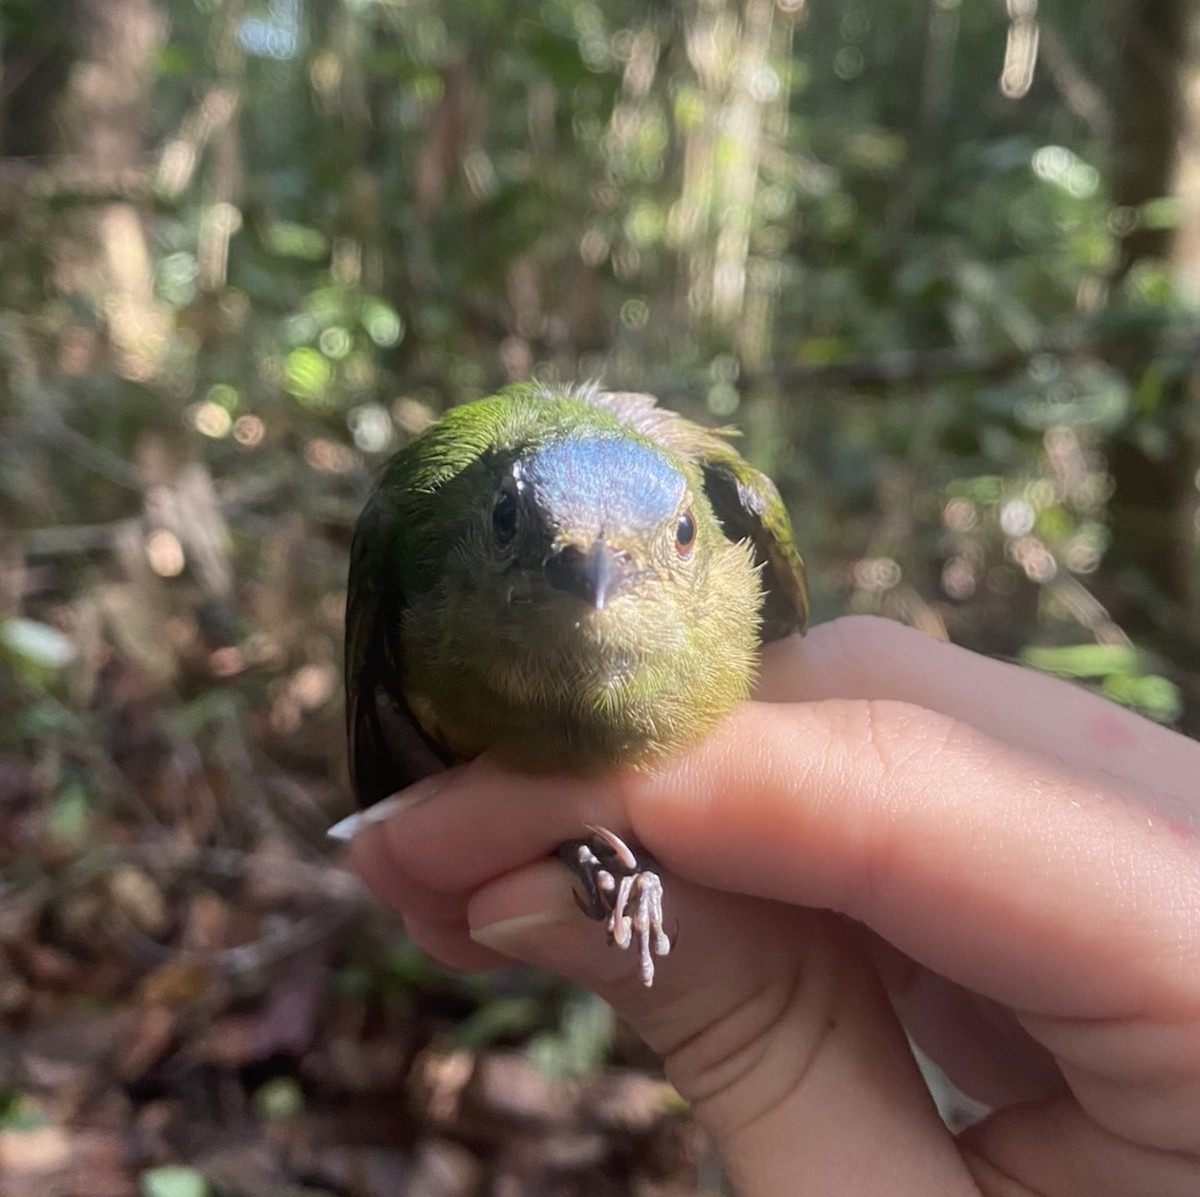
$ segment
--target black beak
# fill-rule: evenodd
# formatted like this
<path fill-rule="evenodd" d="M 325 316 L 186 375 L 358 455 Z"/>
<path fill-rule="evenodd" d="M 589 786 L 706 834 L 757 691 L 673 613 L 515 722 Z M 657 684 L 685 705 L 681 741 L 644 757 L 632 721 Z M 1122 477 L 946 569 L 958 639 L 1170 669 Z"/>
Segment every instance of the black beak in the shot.
<path fill-rule="evenodd" d="M 589 603 L 597 610 L 602 610 L 608 598 L 627 574 L 628 567 L 623 555 L 612 549 L 600 539 L 588 549 L 570 544 L 556 552 L 545 565 L 546 577 L 552 585 Z"/>

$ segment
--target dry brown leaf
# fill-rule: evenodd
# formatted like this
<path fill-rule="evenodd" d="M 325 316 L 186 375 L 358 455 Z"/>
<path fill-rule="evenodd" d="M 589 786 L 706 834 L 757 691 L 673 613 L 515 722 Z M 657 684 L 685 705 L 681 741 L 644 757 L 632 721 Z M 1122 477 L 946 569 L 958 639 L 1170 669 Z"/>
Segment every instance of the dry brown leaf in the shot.
<path fill-rule="evenodd" d="M 138 988 L 138 1001 L 145 1007 L 177 1008 L 195 1003 L 208 993 L 214 981 L 212 971 L 199 961 L 176 957 L 165 961 L 143 977 Z"/>
<path fill-rule="evenodd" d="M 164 1006 L 142 1007 L 131 1015 L 127 1036 L 119 1054 L 117 1070 L 121 1078 L 127 1081 L 135 1080 L 144 1075 L 166 1054 L 175 1038 L 177 1029 L 177 1017 L 174 1011 Z"/>
<path fill-rule="evenodd" d="M 109 891 L 118 909 L 144 934 L 154 937 L 161 935 L 169 925 L 171 917 L 165 899 L 159 886 L 149 874 L 133 865 L 118 865 L 109 876 Z"/>
<path fill-rule="evenodd" d="M 67 1166 L 71 1158 L 71 1139 L 63 1128 L 51 1124 L 23 1130 L 0 1130 L 0 1175 L 44 1174 L 57 1172 Z"/>

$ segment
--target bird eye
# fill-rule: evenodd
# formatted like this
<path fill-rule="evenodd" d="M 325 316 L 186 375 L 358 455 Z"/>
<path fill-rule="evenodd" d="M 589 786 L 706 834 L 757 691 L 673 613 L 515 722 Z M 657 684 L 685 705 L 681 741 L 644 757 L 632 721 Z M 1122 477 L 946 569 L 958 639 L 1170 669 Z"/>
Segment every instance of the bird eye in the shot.
<path fill-rule="evenodd" d="M 493 535 L 497 544 L 502 547 L 509 545 L 516 535 L 518 514 L 516 499 L 510 491 L 506 490 L 501 492 L 495 503 L 492 514 Z"/>
<path fill-rule="evenodd" d="M 689 554 L 694 543 L 696 534 L 696 526 L 694 518 L 689 509 L 679 519 L 676 530 L 676 549 L 679 555 L 685 557 Z"/>

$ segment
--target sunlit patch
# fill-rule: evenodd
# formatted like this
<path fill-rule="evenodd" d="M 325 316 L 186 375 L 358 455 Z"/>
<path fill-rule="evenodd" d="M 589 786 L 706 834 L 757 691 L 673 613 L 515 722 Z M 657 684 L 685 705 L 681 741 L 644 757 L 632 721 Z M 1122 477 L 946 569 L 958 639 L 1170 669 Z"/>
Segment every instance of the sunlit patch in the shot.
<path fill-rule="evenodd" d="M 239 444 L 248 448 L 256 446 L 261 442 L 265 434 L 265 424 L 258 416 L 246 415 L 238 418 L 233 424 L 232 433 L 234 440 Z"/>
<path fill-rule="evenodd" d="M 879 592 L 892 589 L 901 581 L 902 573 L 899 563 L 888 557 L 862 559 L 854 565 L 854 579 L 857 587 L 865 591 Z"/>
<path fill-rule="evenodd" d="M 355 453 L 347 447 L 323 438 L 315 438 L 308 441 L 304 449 L 304 459 L 311 468 L 322 472 L 347 473 L 355 469 L 358 464 L 358 459 Z"/>
<path fill-rule="evenodd" d="M 1053 580 L 1058 571 L 1057 560 L 1041 540 L 1033 536 L 1022 536 L 1009 543 L 1007 550 L 1012 559 L 1020 566 L 1030 580 L 1040 584 L 1044 584 Z"/>
<path fill-rule="evenodd" d="M 365 452 L 377 453 L 386 450 L 394 439 L 394 429 L 390 415 L 386 408 L 376 403 L 366 403 L 353 408 L 347 415 L 347 424 L 351 431 L 356 447 Z"/>
<path fill-rule="evenodd" d="M 941 581 L 943 590 L 950 598 L 961 601 L 970 597 L 975 591 L 977 583 L 976 571 L 971 561 L 963 556 L 957 556 L 947 561 L 942 570 Z"/>
<path fill-rule="evenodd" d="M 1036 513 L 1032 505 L 1022 497 L 1007 501 L 1001 508 L 999 519 L 1001 528 L 1007 536 L 1014 537 L 1024 536 L 1032 530 L 1036 519 Z"/>
<path fill-rule="evenodd" d="M 152 570 L 159 576 L 169 578 L 179 576 L 183 572 L 186 562 L 184 550 L 177 536 L 167 529 L 158 529 L 148 536 L 145 543 L 146 556 Z"/>
<path fill-rule="evenodd" d="M 245 657 L 241 649 L 236 646 L 224 646 L 213 651 L 209 656 L 209 667 L 214 676 L 222 678 L 230 678 L 244 671 L 247 665 Z"/>
<path fill-rule="evenodd" d="M 977 506 L 968 498 L 956 497 L 948 501 L 943 511 L 943 522 L 947 528 L 957 532 L 966 532 L 975 526 L 978 516 Z"/>
<path fill-rule="evenodd" d="M 392 416 L 397 426 L 409 436 L 415 436 L 424 431 L 434 421 L 435 413 L 431 406 L 418 399 L 409 397 L 401 397 L 394 402 L 392 409 Z"/>
<path fill-rule="evenodd" d="M 292 675 L 288 683 L 288 693 L 303 710 L 313 710 L 321 706 L 331 698 L 336 687 L 338 678 L 337 670 L 329 663 L 317 664 L 304 665 Z"/>
<path fill-rule="evenodd" d="M 187 410 L 187 417 L 192 426 L 203 435 L 213 438 L 223 438 L 229 434 L 233 426 L 233 421 L 227 409 L 218 403 L 209 400 L 191 405 Z"/>
<path fill-rule="evenodd" d="M 1099 172 L 1068 148 L 1055 145 L 1041 146 L 1032 156 L 1031 165 L 1036 176 L 1044 181 L 1052 183 L 1076 198 L 1088 198 L 1095 194 L 1100 184 Z"/>

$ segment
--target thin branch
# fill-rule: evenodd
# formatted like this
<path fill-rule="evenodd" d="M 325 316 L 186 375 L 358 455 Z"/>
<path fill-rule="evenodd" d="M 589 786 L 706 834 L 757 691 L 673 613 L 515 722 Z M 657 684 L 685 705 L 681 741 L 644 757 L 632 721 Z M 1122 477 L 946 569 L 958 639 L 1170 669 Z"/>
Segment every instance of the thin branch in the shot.
<path fill-rule="evenodd" d="M 1111 140 L 1113 123 L 1112 111 L 1103 92 L 1086 75 L 1072 56 L 1065 41 L 1055 28 L 1043 19 L 1041 23 L 1041 57 L 1050 78 L 1067 107 L 1084 122 L 1095 136 L 1108 144 Z"/>
<path fill-rule="evenodd" d="M 1024 368 L 1040 357 L 1104 360 L 1118 350 L 1138 346 L 1146 357 L 1170 354 L 1200 359 L 1200 332 L 1193 328 L 1166 329 L 1150 337 L 1131 332 L 1067 335 L 1023 349 L 949 346 L 923 350 L 898 350 L 848 361 L 807 365 L 787 365 L 742 376 L 742 387 L 748 391 L 765 381 L 784 386 L 810 386 L 820 384 L 875 387 L 932 382 L 952 377 L 999 378 Z"/>
<path fill-rule="evenodd" d="M 28 556 L 34 558 L 68 556 L 110 549 L 124 530 L 132 525 L 140 527 L 141 517 L 132 518 L 97 524 L 60 525 L 34 529 L 24 534 L 24 547 Z"/>
<path fill-rule="evenodd" d="M 55 445 L 79 462 L 101 476 L 126 489 L 140 493 L 143 489 L 142 481 L 134 465 L 68 425 L 54 410 L 47 406 L 37 410 L 30 422 L 34 433 L 49 443 Z"/>

